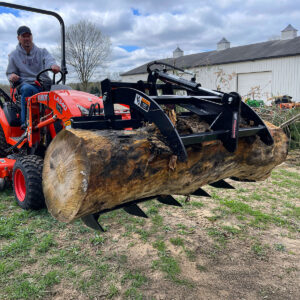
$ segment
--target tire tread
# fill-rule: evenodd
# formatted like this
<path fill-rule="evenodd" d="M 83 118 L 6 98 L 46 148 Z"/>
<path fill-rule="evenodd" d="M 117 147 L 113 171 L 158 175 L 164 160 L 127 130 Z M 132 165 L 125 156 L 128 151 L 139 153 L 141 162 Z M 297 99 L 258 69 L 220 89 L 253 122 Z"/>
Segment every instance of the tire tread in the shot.
<path fill-rule="evenodd" d="M 16 162 L 14 166 L 13 173 L 13 179 L 14 175 L 16 169 L 20 169 L 25 177 L 26 187 L 26 193 L 24 201 L 19 201 L 14 190 L 15 197 L 18 203 L 22 208 L 27 210 L 30 209 L 37 210 L 45 207 L 45 201 L 42 186 L 42 178 L 43 160 L 41 157 L 34 155 L 26 155 L 28 156 L 19 157 Z"/>

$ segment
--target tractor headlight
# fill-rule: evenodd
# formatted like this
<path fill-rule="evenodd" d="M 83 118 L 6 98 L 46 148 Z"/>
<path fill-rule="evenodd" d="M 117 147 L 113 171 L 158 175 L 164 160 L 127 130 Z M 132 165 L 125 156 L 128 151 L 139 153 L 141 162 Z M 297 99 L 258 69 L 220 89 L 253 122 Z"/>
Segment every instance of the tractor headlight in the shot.
<path fill-rule="evenodd" d="M 82 116 L 88 116 L 89 114 L 89 110 L 86 108 L 78 104 L 77 105 L 77 106 L 81 112 Z"/>

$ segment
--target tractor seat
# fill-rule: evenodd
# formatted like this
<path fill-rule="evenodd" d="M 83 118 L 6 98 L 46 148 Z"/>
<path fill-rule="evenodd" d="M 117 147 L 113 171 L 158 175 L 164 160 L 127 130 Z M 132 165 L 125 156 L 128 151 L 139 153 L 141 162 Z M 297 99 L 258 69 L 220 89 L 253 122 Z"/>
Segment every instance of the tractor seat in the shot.
<path fill-rule="evenodd" d="M 15 86 L 14 89 L 14 98 L 16 99 L 15 106 L 16 104 L 19 109 L 20 111 L 21 109 L 21 95 L 20 88 L 21 86 L 19 85 L 17 86 Z"/>
<path fill-rule="evenodd" d="M 3 105 L 3 110 L 6 117 L 7 121 L 11 127 L 20 127 L 21 125 L 20 113 L 21 111 L 18 105 L 11 103 L 5 102 Z"/>

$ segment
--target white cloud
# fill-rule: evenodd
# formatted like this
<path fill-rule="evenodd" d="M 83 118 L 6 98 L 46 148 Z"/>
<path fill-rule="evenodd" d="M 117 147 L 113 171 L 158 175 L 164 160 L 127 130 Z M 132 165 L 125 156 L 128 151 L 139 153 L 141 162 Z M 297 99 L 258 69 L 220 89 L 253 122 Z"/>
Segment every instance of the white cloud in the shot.
<path fill-rule="evenodd" d="M 300 8 L 297 1 L 287 0 L 283 1 L 259 0 L 219 0 L 215 1 L 203 0 L 188 0 L 184 1 L 174 0 L 150 0 L 146 1 L 134 0 L 117 0 L 113 1 L 101 0 L 84 1 L 80 0 L 69 1 L 53 0 L 44 1 L 30 0 L 16 0 L 11 2 L 22 5 L 35 7 L 48 10 L 54 10 L 62 16 L 67 26 L 84 19 L 94 22 L 106 35 L 110 36 L 112 44 L 112 52 L 109 65 L 104 71 L 100 70 L 95 73 L 94 79 L 97 80 L 101 73 L 123 72 L 147 62 L 153 59 L 171 57 L 174 49 L 179 45 L 187 54 L 216 49 L 217 42 L 224 36 L 231 42 L 231 46 L 235 46 L 269 40 L 270 36 L 280 35 L 280 31 L 290 23 L 296 28 L 300 30 Z M 47 48 L 51 51 L 55 49 L 60 40 L 60 26 L 55 18 L 28 12 L 21 12 L 18 16 L 8 13 L 0 13 L 0 82 L 6 82 L 5 73 L 8 53 L 16 47 L 16 31 L 19 26 L 25 24 L 31 27 L 34 34 L 34 41 L 38 46 Z M 138 46 L 137 50 L 128 52 L 119 46 Z M 76 74 L 72 73 L 68 75 L 69 80 L 75 80 Z"/>

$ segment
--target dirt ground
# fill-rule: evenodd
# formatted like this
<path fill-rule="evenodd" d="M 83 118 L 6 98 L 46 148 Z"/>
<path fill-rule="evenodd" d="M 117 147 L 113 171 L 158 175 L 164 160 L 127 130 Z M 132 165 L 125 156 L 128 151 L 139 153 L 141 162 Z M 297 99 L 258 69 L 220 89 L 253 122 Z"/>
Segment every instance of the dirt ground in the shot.
<path fill-rule="evenodd" d="M 202 187 L 212 196 L 192 198 L 187 203 L 184 196 L 173 196 L 182 203 L 182 208 L 163 205 L 154 200 L 139 204 L 148 215 L 148 219 L 133 217 L 120 210 L 100 216 L 100 222 L 108 230 L 104 233 L 96 233 L 84 226 L 80 220 L 68 225 L 59 222 L 52 218 L 46 210 L 41 212 L 27 212 L 14 205 L 12 193 L 8 191 L 7 196 L 0 199 L 1 216 L 0 221 L 0 288 L 0 299 L 53 299 L 57 300 L 116 299 L 231 299 L 247 300 L 256 299 L 300 299 L 300 150 L 289 153 L 287 161 L 276 168 L 269 179 L 262 182 L 250 183 L 237 182 L 229 179 L 225 181 L 235 186 L 235 190 L 216 189 L 209 186 Z"/>
<path fill-rule="evenodd" d="M 124 286 L 116 278 L 115 285 L 120 292 L 111 298 L 118 299 L 130 298 L 135 299 L 264 299 L 300 299 L 300 252 L 299 223 L 292 219 L 292 229 L 284 226 L 271 223 L 251 226 L 251 217 L 228 213 L 220 212 L 220 199 L 234 199 L 235 195 L 244 189 L 245 198 L 254 191 L 259 195 L 265 191 L 269 190 L 273 192 L 272 200 L 250 200 L 249 205 L 264 212 L 268 212 L 274 208 L 273 202 L 280 203 L 284 196 L 282 187 L 277 188 L 273 187 L 274 181 L 271 178 L 261 183 L 243 183 L 227 180 L 238 189 L 233 195 L 226 191 L 212 198 L 201 198 L 202 207 L 189 208 L 184 206 L 184 209 L 163 206 L 159 208 L 159 214 L 163 219 L 163 227 L 143 240 L 140 232 L 134 232 L 129 235 L 124 227 L 114 218 L 104 220 L 110 228 L 107 234 L 107 240 L 103 246 L 93 247 L 89 250 L 91 254 L 101 250 L 104 256 L 114 253 L 118 256 L 126 254 L 127 260 L 124 266 L 128 270 L 137 270 L 148 279 L 138 290 L 137 294 L 124 294 Z M 286 162 L 276 168 L 300 175 L 300 151 L 291 154 Z M 165 267 L 153 268 L 153 261 L 159 260 L 163 255 L 174 258 L 178 263 L 180 270 L 174 278 L 170 274 L 172 267 L 166 263 Z M 75 290 L 68 291 L 68 296 L 59 289 L 52 299 L 87 299 L 83 292 L 79 295 Z M 106 286 L 98 295 L 94 294 L 91 298 L 96 299 L 106 299 L 108 295 Z M 146 232 L 150 232 L 154 224 L 147 220 L 141 228 Z M 184 240 L 184 245 L 177 245 L 171 242 L 175 237 Z M 165 246 L 165 250 L 161 251 L 154 245 L 160 240 Z M 299 208 L 299 198 L 292 198 L 288 200 Z M 191 199 L 191 203 L 198 203 L 199 199 Z M 283 210 L 282 205 L 277 205 L 278 211 Z M 205 190 L 213 192 L 213 187 Z M 239 232 L 235 235 L 234 228 Z M 298 187 L 300 191 L 300 180 Z"/>

